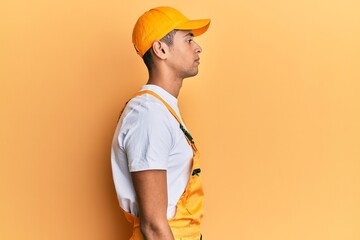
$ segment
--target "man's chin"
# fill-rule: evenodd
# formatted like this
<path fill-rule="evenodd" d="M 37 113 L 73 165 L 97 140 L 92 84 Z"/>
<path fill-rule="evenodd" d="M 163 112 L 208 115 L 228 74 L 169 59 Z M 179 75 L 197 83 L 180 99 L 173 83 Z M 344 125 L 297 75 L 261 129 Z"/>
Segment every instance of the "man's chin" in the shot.
<path fill-rule="evenodd" d="M 197 70 L 193 72 L 186 75 L 184 78 L 189 78 L 193 77 L 197 75 L 199 71 Z"/>

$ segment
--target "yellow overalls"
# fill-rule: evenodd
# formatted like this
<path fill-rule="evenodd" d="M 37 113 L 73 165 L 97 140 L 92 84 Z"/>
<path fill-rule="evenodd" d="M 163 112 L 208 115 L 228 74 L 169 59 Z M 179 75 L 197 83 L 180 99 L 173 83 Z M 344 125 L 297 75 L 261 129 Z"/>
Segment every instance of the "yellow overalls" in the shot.
<path fill-rule="evenodd" d="M 193 161 L 190 178 L 184 192 L 177 203 L 175 217 L 168 220 L 170 226 L 175 239 L 176 240 L 200 240 L 201 238 L 200 221 L 203 215 L 203 201 L 204 197 L 200 172 L 201 172 L 199 162 L 199 153 L 191 136 L 183 127 L 179 118 L 174 110 L 158 95 L 152 91 L 148 90 L 144 90 L 137 93 L 135 97 L 144 94 L 150 94 L 160 100 L 167 108 L 180 124 L 180 127 L 192 148 L 194 153 L 192 161 Z M 140 222 L 139 218 L 125 211 L 124 211 L 126 218 L 133 226 L 133 234 L 129 240 L 144 240 L 140 229 Z"/>

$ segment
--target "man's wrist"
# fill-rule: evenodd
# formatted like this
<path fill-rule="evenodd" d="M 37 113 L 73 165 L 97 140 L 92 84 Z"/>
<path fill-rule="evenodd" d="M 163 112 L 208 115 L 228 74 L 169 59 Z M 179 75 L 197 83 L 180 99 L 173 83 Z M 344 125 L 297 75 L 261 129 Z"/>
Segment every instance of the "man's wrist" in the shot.
<path fill-rule="evenodd" d="M 166 221 L 162 221 L 157 223 L 151 222 L 153 223 L 144 223 L 140 224 L 141 230 L 142 233 L 145 239 L 146 240 L 160 240 L 158 239 L 167 240 L 174 240 L 174 238 L 170 227 L 167 221 L 166 219 Z"/>

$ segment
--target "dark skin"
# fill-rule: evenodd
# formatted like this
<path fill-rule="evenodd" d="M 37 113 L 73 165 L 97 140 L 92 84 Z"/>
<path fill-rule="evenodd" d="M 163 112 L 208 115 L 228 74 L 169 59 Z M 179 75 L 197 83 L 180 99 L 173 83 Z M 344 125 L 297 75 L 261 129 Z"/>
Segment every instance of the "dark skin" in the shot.
<path fill-rule="evenodd" d="M 177 98 L 179 94 L 184 78 L 195 76 L 198 72 L 199 56 L 202 50 L 200 46 L 193 40 L 193 35 L 191 31 L 181 31 L 176 32 L 174 38 L 173 45 L 169 46 L 160 41 L 155 41 L 152 46 L 153 62 L 152 69 L 149 74 L 148 84 L 153 84 L 159 86 Z M 149 170 L 131 173 L 133 183 L 137 197 L 139 206 L 140 227 L 143 235 L 146 240 L 174 240 L 174 238 L 167 220 L 168 193 L 167 192 L 167 172 L 164 170 Z"/>
<path fill-rule="evenodd" d="M 140 213 L 140 224 L 141 230 L 145 239 L 148 240 L 156 239 L 173 240 L 173 236 L 167 220 L 167 207 L 168 203 L 167 198 L 167 184 L 166 171 L 162 170 L 149 170 L 132 173 L 132 178 L 139 205 Z"/>

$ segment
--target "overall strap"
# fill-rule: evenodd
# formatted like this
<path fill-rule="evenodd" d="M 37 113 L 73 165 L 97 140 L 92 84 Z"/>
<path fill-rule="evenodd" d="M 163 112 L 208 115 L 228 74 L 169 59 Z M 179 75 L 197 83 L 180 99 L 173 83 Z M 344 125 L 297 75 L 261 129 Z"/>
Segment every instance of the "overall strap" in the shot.
<path fill-rule="evenodd" d="M 185 134 L 186 138 L 191 145 L 194 145 L 194 141 L 192 137 L 188 131 L 184 128 L 179 117 L 178 117 L 176 113 L 170 105 L 157 94 L 154 92 L 150 90 L 142 90 L 135 94 L 134 97 L 136 97 L 145 94 L 149 94 L 160 100 L 166 107 L 175 118 L 178 122 L 180 124 L 180 128 L 183 132 Z"/>

